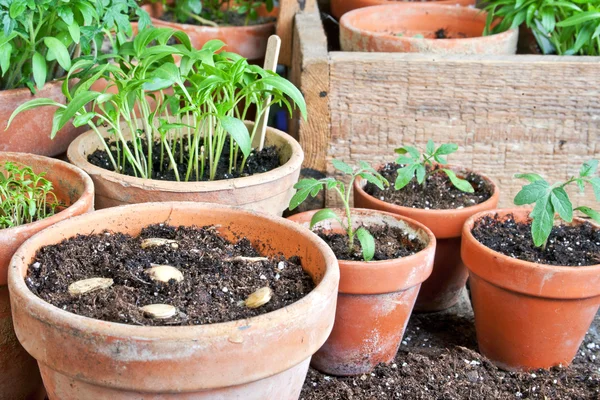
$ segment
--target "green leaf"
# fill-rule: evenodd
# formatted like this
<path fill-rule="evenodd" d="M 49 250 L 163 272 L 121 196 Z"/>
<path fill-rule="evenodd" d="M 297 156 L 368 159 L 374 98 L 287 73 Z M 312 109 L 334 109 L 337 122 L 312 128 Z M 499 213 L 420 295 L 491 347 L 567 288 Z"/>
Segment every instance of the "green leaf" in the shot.
<path fill-rule="evenodd" d="M 329 209 L 321 209 L 315 213 L 311 219 L 310 224 L 310 229 L 311 229 L 318 223 L 325 220 L 332 219 L 333 219 L 341 223 L 339 217 L 333 210 Z"/>
<path fill-rule="evenodd" d="M 583 213 L 595 221 L 595 222 L 600 223 L 600 213 L 586 206 L 581 206 L 574 209 Z"/>
<path fill-rule="evenodd" d="M 420 155 L 419 150 L 412 146 L 404 146 L 399 148 L 395 149 L 395 153 L 402 155 L 408 153 L 413 159 L 413 160 L 417 161 L 420 159 Z"/>
<path fill-rule="evenodd" d="M 42 54 L 38 52 L 35 52 L 32 58 L 32 64 L 34 80 L 38 89 L 40 89 L 44 86 L 46 82 L 47 72 L 47 66 L 46 61 Z"/>
<path fill-rule="evenodd" d="M 13 48 L 12 44 L 10 43 L 5 43 L 0 46 L 0 69 L 2 72 L 2 76 L 4 76 L 10 67 L 10 60 Z"/>
<path fill-rule="evenodd" d="M 363 172 L 359 174 L 359 176 L 378 187 L 380 190 L 384 190 L 384 180 L 381 178 L 370 173 L 366 172 Z"/>
<path fill-rule="evenodd" d="M 433 155 L 435 151 L 435 145 L 432 139 L 429 139 L 426 145 L 426 153 L 430 155 Z"/>
<path fill-rule="evenodd" d="M 598 160 L 592 159 L 593 160 L 586 161 L 582 166 L 580 169 L 580 177 L 587 177 L 591 176 L 595 174 L 598 167 Z"/>
<path fill-rule="evenodd" d="M 553 189 L 550 197 L 552 205 L 554 209 L 564 221 L 568 222 L 572 222 L 573 216 L 573 206 L 565 190 L 560 187 L 556 187 L 558 188 Z"/>
<path fill-rule="evenodd" d="M 474 193 L 474 189 L 472 185 L 467 180 L 459 178 L 456 175 L 453 170 L 447 169 L 443 169 L 443 170 L 449 178 L 451 182 L 455 187 L 464 192 L 470 193 Z"/>
<path fill-rule="evenodd" d="M 396 190 L 400 190 L 404 187 L 414 178 L 416 169 L 419 164 L 413 164 L 399 169 L 397 173 L 397 178 L 395 182 L 395 186 Z"/>
<path fill-rule="evenodd" d="M 352 175 L 354 171 L 352 167 L 344 162 L 340 160 L 336 159 L 332 160 L 333 167 L 345 174 Z"/>
<path fill-rule="evenodd" d="M 416 168 L 416 177 L 417 181 L 419 184 L 423 184 L 426 174 L 426 168 L 424 165 L 420 164 L 418 164 Z"/>
<path fill-rule="evenodd" d="M 442 144 L 437 150 L 435 154 L 438 155 L 448 155 L 453 153 L 457 151 L 458 149 L 458 145 L 453 143 L 448 143 L 446 144 Z"/>
<path fill-rule="evenodd" d="M 260 82 L 265 85 L 270 86 L 281 91 L 281 92 L 290 97 L 299 109 L 303 118 L 303 119 L 307 120 L 307 113 L 306 104 L 304 98 L 301 93 L 292 83 L 285 79 L 279 76 L 271 76 L 264 78 L 260 79 Z"/>
<path fill-rule="evenodd" d="M 38 99 L 33 99 L 27 102 L 22 104 L 14 110 L 9 119 L 6 128 L 8 128 L 15 117 L 20 113 L 29 110 L 44 106 L 48 106 L 65 107 L 63 104 L 59 103 L 52 99 L 46 98 L 36 98 Z"/>
<path fill-rule="evenodd" d="M 585 11 L 587 12 L 582 12 L 574 15 L 556 24 L 557 26 L 562 27 L 567 27 L 572 26 L 581 25 L 588 21 L 596 20 L 600 19 L 600 11 Z"/>
<path fill-rule="evenodd" d="M 543 180 L 543 178 L 541 175 L 534 173 L 525 173 L 523 174 L 515 174 L 514 177 L 517 178 L 521 179 L 525 179 L 532 183 L 537 181 L 539 180 Z"/>
<path fill-rule="evenodd" d="M 553 228 L 554 214 L 554 210 L 550 199 L 550 195 L 547 194 L 537 201 L 533 210 L 530 215 L 533 220 L 532 222 L 531 229 L 533 239 L 535 246 L 539 247 L 545 244 Z"/>
<path fill-rule="evenodd" d="M 224 116 L 219 118 L 223 127 L 229 134 L 239 147 L 245 157 L 249 156 L 252 150 L 252 146 L 250 138 L 250 135 L 246 126 L 242 121 L 236 118 L 228 116 Z"/>
<path fill-rule="evenodd" d="M 71 37 L 74 43 L 79 43 L 81 34 L 79 25 L 75 22 L 74 22 L 68 26 L 68 29 Z"/>
<path fill-rule="evenodd" d="M 76 95 L 68 104 L 59 122 L 58 130 L 62 129 L 70 120 L 88 104 L 97 98 L 102 93 L 91 91 L 83 92 Z"/>
<path fill-rule="evenodd" d="M 53 59 L 56 59 L 60 66 L 66 71 L 70 69 L 71 65 L 71 61 L 68 49 L 61 41 L 53 37 L 45 37 L 44 40 L 45 45 L 48 47 L 49 53 L 53 55 Z"/>
<path fill-rule="evenodd" d="M 73 126 L 78 127 L 88 124 L 88 123 L 96 114 L 93 112 L 87 112 L 87 113 L 75 116 L 73 120 Z"/>
<path fill-rule="evenodd" d="M 363 258 L 367 262 L 372 260 L 374 256 L 375 252 L 375 241 L 373 237 L 367 229 L 363 227 L 359 227 L 355 233 L 355 234 L 359 241 L 361 245 L 362 252 Z"/>
<path fill-rule="evenodd" d="M 591 184 L 592 185 L 596 200 L 599 201 L 600 201 L 600 177 L 595 177 L 589 180 L 589 181 Z"/>
<path fill-rule="evenodd" d="M 542 179 L 529 184 L 522 187 L 521 191 L 517 194 L 514 200 L 514 205 L 522 205 L 534 203 L 543 197 L 547 195 L 550 187 L 548 183 Z"/>

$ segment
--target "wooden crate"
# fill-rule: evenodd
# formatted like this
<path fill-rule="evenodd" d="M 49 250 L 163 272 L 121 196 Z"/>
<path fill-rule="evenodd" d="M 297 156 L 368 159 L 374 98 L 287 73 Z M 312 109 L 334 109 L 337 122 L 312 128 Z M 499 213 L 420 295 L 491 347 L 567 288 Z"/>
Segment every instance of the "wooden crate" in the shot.
<path fill-rule="evenodd" d="M 460 56 L 388 53 L 328 52 L 327 41 L 317 9 L 310 12 L 298 13 L 295 18 L 293 45 L 292 78 L 304 94 L 308 103 L 309 118 L 307 122 L 295 118 L 292 125 L 293 133 L 299 140 L 306 153 L 305 167 L 330 175 L 335 172 L 330 162 L 334 157 L 352 163 L 361 160 L 376 163 L 394 160 L 393 149 L 405 144 L 423 146 L 430 137 L 437 142 L 456 142 L 460 147 L 459 152 L 450 156 L 450 161 L 488 175 L 501 186 L 500 206 L 510 206 L 523 181 L 512 179 L 514 173 L 536 171 L 552 180 L 564 179 L 576 173 L 581 162 L 600 155 L 600 57 L 570 57 L 523 55 L 505 56 Z M 594 205 L 593 194 L 580 195 L 574 191 L 575 203 Z M 334 197 L 328 197 L 327 205 L 336 205 Z"/>

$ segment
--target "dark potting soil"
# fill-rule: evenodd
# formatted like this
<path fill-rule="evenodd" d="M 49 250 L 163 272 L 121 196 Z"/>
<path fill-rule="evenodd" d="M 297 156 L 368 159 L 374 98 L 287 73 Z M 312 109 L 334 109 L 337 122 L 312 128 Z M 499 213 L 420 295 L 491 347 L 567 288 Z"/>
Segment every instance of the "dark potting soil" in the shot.
<path fill-rule="evenodd" d="M 372 261 L 386 260 L 404 257 L 412 255 L 424 249 L 426 245 L 413 235 L 408 233 L 397 227 L 392 227 L 388 225 L 366 227 L 375 239 L 375 254 Z M 364 261 L 361 251 L 360 241 L 355 236 L 355 244 L 353 252 L 349 250 L 348 241 L 348 236 L 345 234 L 334 234 L 326 233 L 322 230 L 316 230 L 315 233 L 327 243 L 339 260 L 360 261 Z"/>
<path fill-rule="evenodd" d="M 229 139 L 227 139 L 218 166 L 215 180 L 219 180 L 250 176 L 255 174 L 267 172 L 281 166 L 278 150 L 275 146 L 266 147 L 259 151 L 253 150 L 248 159 L 244 169 L 241 173 L 237 170 L 233 170 L 231 174 L 228 172 L 229 164 Z M 154 142 L 152 150 L 153 166 L 151 179 L 167 181 L 177 181 L 176 176 L 171 167 L 166 150 L 161 164 L 161 147 L 160 142 Z M 88 161 L 94 165 L 111 171 L 115 171 L 105 150 L 98 149 L 88 156 Z M 184 146 L 183 162 L 178 164 L 178 172 L 181 180 L 184 180 L 187 172 L 188 155 L 187 146 Z M 136 176 L 134 169 L 129 162 L 127 163 L 124 171 L 119 172 L 129 176 Z M 116 142 L 109 143 L 113 157 L 117 159 L 119 154 L 116 146 Z M 175 160 L 180 161 L 180 148 L 178 144 L 176 151 L 173 147 Z M 208 180 L 208 167 L 205 167 L 204 175 L 197 181 L 204 181 Z M 143 153 L 147 155 L 147 141 L 142 142 Z M 238 154 L 238 166 L 241 165 L 243 158 L 241 151 Z M 193 171 L 189 181 L 196 181 L 196 177 Z M 131 142 L 128 142 L 130 149 L 132 148 Z"/>
<path fill-rule="evenodd" d="M 415 400 L 517 400 L 521 399 L 560 400 L 600 400 L 600 314 L 598 314 L 575 359 L 569 367 L 556 367 L 548 371 L 541 370 L 527 373 L 504 372 L 500 370 L 478 352 L 472 312 L 466 295 L 458 305 L 444 312 L 429 314 L 412 314 L 397 356 L 392 364 L 378 366 L 372 373 L 359 376 L 342 378 L 327 376 L 311 368 L 306 379 L 300 400 L 394 400 L 398 399 Z"/>
<path fill-rule="evenodd" d="M 380 168 L 379 172 L 390 182 L 390 186 L 382 190 L 370 183 L 366 184 L 365 191 L 372 196 L 382 201 L 401 206 L 426 209 L 458 209 L 475 205 L 488 200 L 492 195 L 494 188 L 479 175 L 472 173 L 461 177 L 471 183 L 474 188 L 474 193 L 463 192 L 452 185 L 446 174 L 440 170 L 428 176 L 425 185 L 421 185 L 414 179 L 401 190 L 395 190 L 394 185 L 400 165 L 394 163 L 389 163 Z"/>
<path fill-rule="evenodd" d="M 246 26 L 246 15 L 237 13 L 229 10 L 223 18 L 212 21 L 221 26 L 234 26 L 239 27 Z M 267 16 L 263 17 L 261 16 L 254 20 L 248 20 L 248 26 L 258 25 L 276 21 L 276 18 Z M 175 15 L 171 12 L 167 12 L 160 17 L 161 20 L 168 22 L 175 22 L 180 23 L 180 21 L 175 19 Z M 189 18 L 183 23 L 190 25 L 209 26 L 202 24 L 194 18 Z M 203 19 L 207 17 L 202 15 Z"/>
<path fill-rule="evenodd" d="M 502 218 L 496 214 L 493 218 L 488 216 L 481 218 L 475 222 L 472 232 L 475 238 L 485 246 L 503 254 L 521 260 L 557 266 L 584 266 L 600 264 L 600 230 L 596 229 L 589 223 L 584 223 L 576 226 L 562 225 L 555 225 L 544 248 L 535 247 L 533 242 L 530 223 L 516 223 L 512 215 Z"/>
<path fill-rule="evenodd" d="M 89 236 L 80 235 L 56 245 L 47 246 L 39 250 L 26 278 L 26 282 L 31 291 L 42 299 L 66 311 L 101 320 L 136 325 L 196 325 L 216 323 L 248 318 L 276 310 L 296 302 L 310 292 L 315 286 L 309 275 L 303 270 L 297 257 L 285 258 L 281 256 L 258 260 L 245 260 L 238 257 L 260 257 L 260 253 L 244 237 L 233 243 L 220 236 L 214 226 L 197 227 L 175 227 L 161 224 L 145 227 L 139 237 L 107 232 Z M 110 288 L 72 296 L 67 289 L 74 282 L 95 277 L 112 278 L 114 283 Z M 167 283 L 155 282 L 145 272 L 152 264 L 171 265 L 180 270 L 184 277 L 180 283 L 172 279 Z M 178 309 L 177 315 L 160 321 L 150 318 L 139 308 L 151 304 L 170 304 Z M 250 294 L 263 287 L 270 287 L 273 292 L 271 300 L 258 308 L 250 309 L 242 303 Z M 147 238 L 162 238 L 176 240 L 179 248 L 173 248 L 170 244 L 142 249 L 141 242 Z"/>

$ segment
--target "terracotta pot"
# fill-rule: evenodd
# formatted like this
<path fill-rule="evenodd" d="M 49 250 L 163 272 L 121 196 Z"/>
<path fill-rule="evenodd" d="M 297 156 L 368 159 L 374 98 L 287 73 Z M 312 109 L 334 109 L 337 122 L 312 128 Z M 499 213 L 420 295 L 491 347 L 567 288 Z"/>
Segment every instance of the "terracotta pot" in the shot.
<path fill-rule="evenodd" d="M 354 183 L 354 203 L 356 207 L 366 208 L 385 211 L 411 218 L 427 226 L 436 236 L 437 241 L 435 261 L 432 274 L 422 285 L 415 307 L 416 312 L 430 312 L 439 311 L 449 308 L 457 303 L 463 290 L 468 276 L 468 272 L 460 257 L 460 250 L 462 227 L 465 221 L 474 214 L 497 207 L 499 196 L 499 190 L 495 183 L 485 176 L 478 174 L 493 187 L 493 195 L 483 203 L 461 209 L 441 210 L 430 210 L 399 206 L 380 200 L 366 193 L 364 189 L 366 182 L 359 177 Z M 451 166 L 459 175 L 464 175 L 465 170 Z"/>
<path fill-rule="evenodd" d="M 507 55 L 516 53 L 518 37 L 518 29 L 511 30 L 491 36 L 482 36 L 486 21 L 486 12 L 472 8 L 422 3 L 387 5 L 362 8 L 347 13 L 340 19 L 340 43 L 343 51 L 383 52 L 408 52 L 446 54 L 490 54 Z M 451 39 L 436 39 L 436 34 L 441 28 Z M 413 37 L 418 34 L 423 37 Z"/>
<path fill-rule="evenodd" d="M 187 24 L 165 21 L 159 18 L 164 14 L 162 4 L 157 3 L 153 9 L 152 18 L 153 25 L 157 27 L 168 27 L 186 32 L 190 38 L 193 47 L 200 49 L 204 44 L 210 40 L 217 39 L 222 41 L 227 44 L 225 51 L 236 53 L 250 60 L 262 60 L 265 55 L 268 38 L 275 33 L 275 22 L 270 22 L 262 24 L 245 26 L 224 26 L 216 27 Z M 259 15 L 264 16 L 276 17 L 278 13 L 277 7 L 271 12 L 267 12 L 265 8 L 259 9 Z"/>
<path fill-rule="evenodd" d="M 112 399 L 117 400 L 148 398 L 165 400 L 184 399 L 273 399 L 298 399 L 305 378 L 311 356 L 324 342 L 333 327 L 339 272 L 333 252 L 321 241 L 307 230 L 281 218 L 231 207 L 187 202 L 172 202 L 126 206 L 99 211 L 58 224 L 38 234 L 23 245 L 12 259 L 9 283 L 13 304 L 13 317 L 18 338 L 28 352 L 37 359 L 50 400 Z M 72 314 L 45 302 L 30 292 L 24 281 L 27 268 L 39 248 L 79 234 L 85 235 L 106 230 L 138 235 L 143 227 L 156 223 L 191 226 L 218 224 L 223 235 L 232 239 L 238 234 L 245 236 L 256 245 L 265 244 L 264 253 L 271 255 L 299 256 L 305 269 L 317 283 L 316 288 L 305 297 L 287 307 L 256 317 L 229 322 L 197 326 L 148 327 L 106 322 Z"/>
<path fill-rule="evenodd" d="M 71 141 L 85 130 L 85 128 L 75 128 L 69 123 L 61 130 L 57 134 L 54 140 L 50 139 L 53 117 L 56 107 L 44 107 L 23 112 L 13 120 L 9 129 L 5 130 L 7 122 L 15 109 L 22 104 L 35 98 L 49 98 L 64 104 L 66 99 L 62 92 L 62 81 L 53 81 L 48 83 L 34 96 L 28 88 L 23 88 L 8 90 L 0 90 L 0 140 L 0 151 L 17 152 L 22 152 L 50 156 L 55 156 L 65 152 Z"/>
<path fill-rule="evenodd" d="M 23 242 L 36 233 L 55 223 L 93 210 L 93 185 L 90 178 L 79 169 L 65 162 L 40 156 L 22 153 L 6 153 L 0 152 L 0 162 L 3 166 L 5 161 L 14 161 L 30 166 L 37 173 L 46 172 L 46 178 L 53 183 L 54 191 L 62 202 L 69 205 L 67 209 L 43 220 L 17 227 L 0 230 L 0 400 L 26 400 L 43 399 L 45 395 L 36 361 L 28 355 L 18 342 L 12 326 L 7 278 L 9 262 L 14 253 Z"/>
<path fill-rule="evenodd" d="M 331 0 L 331 11 L 334 17 L 339 19 L 346 13 L 355 9 L 378 5 L 407 4 L 413 4 L 413 2 L 404 2 L 400 0 Z M 428 3 L 435 4 L 469 6 L 474 7 L 476 4 L 476 0 L 424 0 Z M 414 2 L 418 4 L 422 2 Z"/>
<path fill-rule="evenodd" d="M 209 182 L 174 182 L 144 179 L 118 174 L 93 165 L 87 161 L 87 156 L 96 150 L 103 148 L 100 140 L 94 131 L 89 131 L 75 140 L 69 148 L 67 154 L 70 161 L 84 170 L 91 176 L 96 188 L 96 208 L 101 209 L 120 205 L 149 202 L 184 201 L 207 202 L 245 207 L 252 210 L 266 212 L 280 216 L 288 206 L 291 198 L 295 192 L 293 186 L 298 179 L 304 155 L 300 145 L 290 136 L 284 132 L 268 127 L 265 142 L 267 146 L 274 145 L 280 149 L 280 157 L 283 165 L 271 171 L 246 177 Z M 101 129 L 106 138 L 108 134 L 105 129 Z M 126 133 L 126 138 L 130 138 L 130 133 Z M 251 127 L 253 123 L 246 123 Z"/>
<path fill-rule="evenodd" d="M 519 260 L 493 251 L 476 240 L 471 233 L 475 221 L 485 215 L 494 216 L 497 212 L 501 219 L 511 212 L 518 222 L 527 221 L 530 209 L 517 208 L 504 210 L 493 210 L 474 215 L 465 224 L 463 230 L 462 257 L 468 269 L 479 351 L 500 368 L 508 370 L 532 370 L 570 364 L 583 340 L 600 306 L 600 264 L 586 267 L 570 267 L 546 265 Z M 575 217 L 573 224 L 581 224 L 583 220 Z"/>
<path fill-rule="evenodd" d="M 340 268 L 340 282 L 335 322 L 332 332 L 324 345 L 313 357 L 312 366 L 327 374 L 342 376 L 356 375 L 368 373 L 380 363 L 389 363 L 395 358 L 422 282 L 429 276 L 432 270 L 436 241 L 431 231 L 426 227 L 411 219 L 388 213 L 370 210 L 353 209 L 354 223 L 358 225 L 372 226 L 386 224 L 399 227 L 418 236 L 427 244 L 425 249 L 412 256 L 390 260 L 365 262 L 338 260 Z M 289 219 L 308 227 L 311 219 L 316 210 L 293 215 Z M 344 233 L 338 222 L 327 221 L 318 225 L 329 231 Z M 335 210 L 339 215 L 343 215 L 342 210 Z"/>

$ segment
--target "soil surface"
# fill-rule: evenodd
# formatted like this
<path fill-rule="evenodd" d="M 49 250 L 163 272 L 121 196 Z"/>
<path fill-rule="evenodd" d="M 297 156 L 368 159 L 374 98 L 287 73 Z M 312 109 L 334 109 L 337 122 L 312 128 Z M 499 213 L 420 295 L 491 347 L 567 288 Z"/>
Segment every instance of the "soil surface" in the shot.
<path fill-rule="evenodd" d="M 505 255 L 522 260 L 550 265 L 563 266 L 586 266 L 600 264 L 600 231 L 587 222 L 576 226 L 562 225 L 554 226 L 548 240 L 545 249 L 535 247 L 533 242 L 530 223 L 516 223 L 513 217 L 510 213 L 506 218 L 500 218 L 497 214 L 494 218 L 487 216 L 476 221 L 472 233 L 479 242 L 492 249 Z"/>
<path fill-rule="evenodd" d="M 300 400 L 384 400 L 393 399 L 462 400 L 521 399 L 560 400 L 600 400 L 600 314 L 598 314 L 575 359 L 570 367 L 554 368 L 549 371 L 542 370 L 529 373 L 515 373 L 501 371 L 478 353 L 472 311 L 467 296 L 463 296 L 458 305 L 444 312 L 429 314 L 413 314 L 409 323 L 397 356 L 393 364 L 379 366 L 370 374 L 355 377 L 339 378 L 324 375 L 310 368 Z"/>
<path fill-rule="evenodd" d="M 424 249 L 426 245 L 413 235 L 407 233 L 402 229 L 387 225 L 383 226 L 376 226 L 366 227 L 375 240 L 375 253 L 372 261 L 376 261 L 394 259 L 412 255 Z M 334 234 L 326 233 L 322 230 L 316 230 L 315 233 L 325 241 L 334 252 L 337 259 L 341 260 L 358 261 L 364 261 L 359 240 L 355 236 L 355 244 L 353 252 L 349 250 L 348 242 L 349 240 L 347 234 Z"/>
<path fill-rule="evenodd" d="M 229 11 L 223 18 L 214 20 L 219 26 L 235 26 L 237 27 L 259 25 L 276 21 L 276 18 L 272 17 L 259 17 L 254 20 L 249 20 L 246 26 L 246 15 L 238 13 L 234 11 Z M 176 19 L 175 16 L 172 12 L 167 12 L 160 17 L 161 20 L 168 22 L 182 23 Z M 193 18 L 188 18 L 184 23 L 189 25 L 208 26 L 200 23 L 200 22 Z M 202 15 L 203 18 L 212 20 L 212 18 Z"/>
<path fill-rule="evenodd" d="M 215 180 L 229 179 L 248 176 L 273 170 L 281 165 L 277 148 L 274 146 L 265 147 L 262 151 L 253 150 L 248 159 L 243 171 L 235 170 L 230 173 L 228 172 L 229 164 L 229 139 L 227 139 L 217 169 Z M 151 179 L 167 181 L 177 181 L 174 170 L 172 170 L 166 151 L 163 152 L 163 157 L 161 163 L 161 147 L 160 142 L 154 142 L 152 150 L 153 166 Z M 88 161 L 94 165 L 107 170 L 115 171 L 105 150 L 98 149 L 88 156 Z M 186 175 L 189 156 L 186 145 L 184 147 L 183 162 L 178 164 L 178 172 L 181 180 L 183 181 Z M 194 173 L 191 174 L 189 181 L 208 181 L 208 167 L 206 167 L 204 175 L 197 179 Z M 136 176 L 134 169 L 129 162 L 127 163 L 125 169 L 122 173 L 129 176 Z M 119 154 L 117 150 L 116 142 L 110 142 L 109 145 L 114 158 L 117 159 Z M 175 160 L 179 161 L 181 151 L 178 144 L 175 150 L 173 146 Z M 241 165 L 243 158 L 241 151 L 238 151 L 238 166 Z M 147 141 L 142 142 L 143 153 L 147 155 Z M 128 142 L 129 149 L 133 148 L 131 142 Z"/>
<path fill-rule="evenodd" d="M 247 261 L 238 257 L 259 257 L 260 253 L 243 237 L 233 244 L 219 235 L 215 227 L 174 227 L 160 224 L 146 227 L 139 237 L 107 232 L 89 236 L 78 236 L 40 249 L 28 272 L 26 283 L 32 292 L 47 302 L 73 313 L 101 320 L 137 325 L 196 325 L 216 323 L 248 318 L 279 309 L 299 300 L 315 288 L 312 279 L 302 268 L 297 257 L 286 259 L 282 256 Z M 74 282 L 94 277 L 113 278 L 114 284 L 107 289 L 93 291 L 82 295 L 71 295 L 67 288 Z M 180 283 L 173 279 L 166 283 L 153 281 L 145 272 L 152 264 L 169 265 L 180 270 L 184 278 Z M 170 304 L 179 310 L 172 318 L 160 320 L 149 318 L 140 308 L 152 304 Z M 262 287 L 270 287 L 273 292 L 271 301 L 253 310 L 242 303 L 251 294 Z M 162 238 L 176 240 L 176 248 L 171 244 L 141 249 L 141 243 L 144 238 Z"/>
<path fill-rule="evenodd" d="M 427 177 L 423 186 L 414 179 L 401 190 L 395 190 L 394 185 L 400 165 L 393 163 L 388 163 L 378 170 L 390 183 L 390 187 L 381 190 L 371 183 L 366 184 L 365 191 L 372 196 L 382 201 L 401 206 L 425 209 L 458 209 L 475 205 L 484 202 L 492 196 L 493 188 L 479 175 L 472 173 L 460 177 L 469 181 L 475 190 L 474 193 L 463 192 L 452 185 L 447 175 L 436 166 L 436 171 Z"/>

